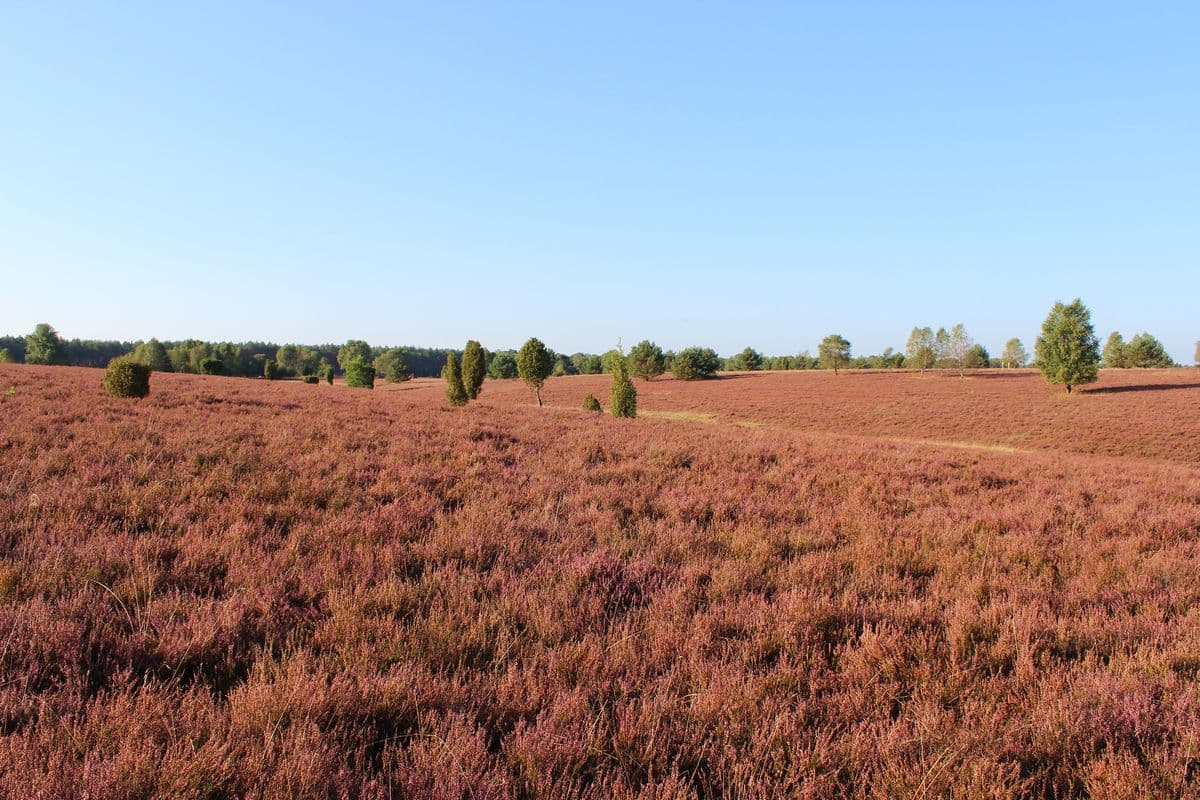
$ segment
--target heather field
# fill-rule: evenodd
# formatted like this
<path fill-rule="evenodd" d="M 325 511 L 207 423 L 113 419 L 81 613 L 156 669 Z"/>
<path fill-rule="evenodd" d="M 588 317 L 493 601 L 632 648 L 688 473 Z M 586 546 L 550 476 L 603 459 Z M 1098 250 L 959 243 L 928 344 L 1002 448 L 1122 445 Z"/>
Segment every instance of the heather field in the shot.
<path fill-rule="evenodd" d="M 622 421 L 578 410 L 586 392 L 606 397 L 607 377 L 550 378 L 541 409 L 519 382 L 487 382 L 479 403 L 449 409 L 440 382 L 418 380 L 368 391 L 297 383 L 155 373 L 147 400 L 107 398 L 99 370 L 0 365 L 0 796 L 18 798 L 955 798 L 1200 798 L 1200 370 L 1115 371 L 1070 398 L 1031 372 L 984 371 L 960 378 L 900 372 L 744 374 L 709 382 L 638 381 L 640 418 Z"/>

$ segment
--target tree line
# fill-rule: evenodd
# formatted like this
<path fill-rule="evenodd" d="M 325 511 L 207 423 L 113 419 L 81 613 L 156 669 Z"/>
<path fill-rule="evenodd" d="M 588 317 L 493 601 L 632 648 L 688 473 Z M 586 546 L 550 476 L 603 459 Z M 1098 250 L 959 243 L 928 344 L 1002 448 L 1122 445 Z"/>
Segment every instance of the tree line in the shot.
<path fill-rule="evenodd" d="M 467 348 L 374 347 L 362 340 L 350 340 L 343 344 L 308 345 L 249 342 L 162 341 L 155 339 L 134 342 L 98 340 L 63 339 L 51 325 L 42 322 L 29 335 L 0 337 L 0 363 L 18 361 L 35 364 L 102 367 L 121 356 L 156 371 L 248 377 L 297 378 L 313 383 L 342 375 L 350 386 L 373 386 L 377 376 L 393 383 L 415 377 L 443 376 L 450 357 L 458 361 L 468 358 Z M 850 342 L 839 334 L 829 334 L 819 344 L 816 357 L 805 350 L 797 355 L 767 356 L 750 347 L 723 359 L 711 348 L 695 346 L 676 351 L 664 349 L 645 339 L 626 352 L 617 347 L 601 355 L 579 352 L 568 355 L 544 348 L 550 376 L 614 373 L 619 366 L 630 375 L 648 380 L 669 373 L 681 380 L 707 379 L 722 371 L 841 369 L 952 369 L 963 375 L 967 369 L 1026 367 L 1031 360 L 1020 338 L 1009 339 L 999 357 L 993 357 L 959 323 L 948 328 L 913 327 L 903 353 L 889 348 L 878 354 L 854 356 Z M 1119 332 L 1112 332 L 1100 353 L 1098 366 L 1109 368 L 1146 368 L 1174 366 L 1162 343 L 1145 331 L 1125 341 Z M 478 342 L 470 342 L 472 368 L 493 379 L 519 378 L 519 350 L 486 351 Z M 1196 362 L 1200 366 L 1200 345 L 1197 341 Z"/>

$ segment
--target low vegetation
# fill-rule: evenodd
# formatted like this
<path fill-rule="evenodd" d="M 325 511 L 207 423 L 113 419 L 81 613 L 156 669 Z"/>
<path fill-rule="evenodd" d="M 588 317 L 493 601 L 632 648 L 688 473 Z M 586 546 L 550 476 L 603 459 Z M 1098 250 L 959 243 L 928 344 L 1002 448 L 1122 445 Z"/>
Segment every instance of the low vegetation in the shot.
<path fill-rule="evenodd" d="M 103 395 L 95 369 L 0 366 L 0 383 L 13 387 L 0 436 L 0 746 L 0 797 L 674 798 L 737 797 L 1191 797 L 1200 792 L 1196 557 L 1200 488 L 1194 380 L 1189 371 L 1110 371 L 1067 403 L 1032 373 L 923 380 L 914 375 L 757 374 L 689 385 L 653 380 L 640 386 L 638 404 L 664 412 L 631 425 L 574 411 L 609 380 L 600 376 L 548 382 L 545 409 L 530 408 L 524 384 L 500 381 L 462 411 L 446 409 L 440 380 L 417 381 L 396 392 L 314 391 L 295 382 L 238 381 L 156 374 L 154 394 L 136 405 Z M 1015 448 L 989 448 L 1008 432 L 1032 435 Z M 745 385 L 765 386 L 748 408 Z"/>

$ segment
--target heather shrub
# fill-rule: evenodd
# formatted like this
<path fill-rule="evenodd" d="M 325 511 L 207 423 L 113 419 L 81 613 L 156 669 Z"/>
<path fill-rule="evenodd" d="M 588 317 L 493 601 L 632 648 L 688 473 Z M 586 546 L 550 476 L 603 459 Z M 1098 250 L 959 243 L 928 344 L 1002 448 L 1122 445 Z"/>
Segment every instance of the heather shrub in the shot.
<path fill-rule="evenodd" d="M 375 378 L 375 368 L 360 358 L 352 358 L 344 365 L 344 377 L 346 385 L 351 387 L 373 389 Z"/>
<path fill-rule="evenodd" d="M 149 380 L 151 372 L 150 368 L 128 357 L 118 357 L 111 361 L 106 369 L 103 381 L 104 388 L 111 396 L 125 398 L 143 398 L 149 394 Z"/>
<path fill-rule="evenodd" d="M 601 412 L 602 408 L 600 402 L 593 394 L 589 393 L 584 399 L 583 404 L 583 409 L 592 412 Z"/>

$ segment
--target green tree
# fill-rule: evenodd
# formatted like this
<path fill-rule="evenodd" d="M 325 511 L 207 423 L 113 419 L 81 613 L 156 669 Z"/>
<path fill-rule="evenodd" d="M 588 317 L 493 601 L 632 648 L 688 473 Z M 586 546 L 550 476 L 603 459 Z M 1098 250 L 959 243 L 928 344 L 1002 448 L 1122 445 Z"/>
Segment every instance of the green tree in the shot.
<path fill-rule="evenodd" d="M 602 410 L 601 404 L 595 396 L 590 393 L 584 398 L 583 405 L 583 409 L 587 411 L 596 412 L 601 412 Z"/>
<path fill-rule="evenodd" d="M 931 328 L 927 327 L 914 327 L 910 333 L 905 352 L 906 362 L 909 366 L 920 370 L 922 374 L 936 363 L 936 355 L 934 334 Z"/>
<path fill-rule="evenodd" d="M 263 363 L 263 375 L 266 380 L 275 380 L 278 372 L 277 362 L 271 359 L 266 359 Z"/>
<path fill-rule="evenodd" d="M 369 366 L 372 361 L 372 355 L 370 346 L 365 341 L 359 340 L 349 340 L 338 350 L 337 357 L 338 363 L 344 373 L 347 369 L 347 364 L 356 359 Z"/>
<path fill-rule="evenodd" d="M 207 375 L 221 375 L 225 374 L 225 370 L 223 362 L 219 359 L 214 357 L 204 357 L 199 364 L 199 373 Z"/>
<path fill-rule="evenodd" d="M 685 380 L 695 380 L 712 378 L 720 368 L 722 362 L 715 351 L 710 348 L 690 347 L 681 350 L 674 355 L 672 362 L 672 372 L 676 379 Z"/>
<path fill-rule="evenodd" d="M 377 374 L 390 382 L 401 382 L 408 381 L 411 377 L 406 357 L 403 351 L 399 348 L 389 348 L 376 357 L 373 363 Z"/>
<path fill-rule="evenodd" d="M 1038 365 L 1046 378 L 1051 384 L 1064 384 L 1069 395 L 1075 385 L 1093 382 L 1098 379 L 1099 343 L 1091 323 L 1090 311 L 1077 297 L 1071 304 L 1055 303 L 1043 324 L 1042 331 L 1035 344 L 1035 355 Z"/>
<path fill-rule="evenodd" d="M 1198 366 L 1200 366 L 1200 340 L 1196 341 L 1196 346 L 1194 354 L 1194 363 Z"/>
<path fill-rule="evenodd" d="M 749 371 L 757 371 L 762 369 L 763 359 L 762 355 L 751 347 L 747 346 L 742 352 L 735 357 L 735 368 L 740 370 Z"/>
<path fill-rule="evenodd" d="M 494 379 L 512 379 L 518 377 L 518 372 L 516 358 L 514 353 L 510 351 L 503 351 L 493 354 L 488 369 L 488 376 Z"/>
<path fill-rule="evenodd" d="M 451 350 L 448 354 L 442 375 L 447 384 L 446 397 L 450 405 L 456 407 L 465 405 L 468 401 L 469 397 L 464 385 L 463 377 L 458 358 L 455 352 Z"/>
<path fill-rule="evenodd" d="M 549 351 L 541 341 L 536 338 L 530 338 L 522 347 L 518 353 L 516 359 L 518 373 L 521 378 L 531 389 L 535 394 L 539 407 L 542 406 L 541 390 L 546 380 L 551 374 L 554 364 L 553 354 Z"/>
<path fill-rule="evenodd" d="M 975 369 L 986 368 L 990 367 L 991 361 L 990 355 L 987 350 L 983 345 L 977 343 L 969 348 L 965 357 L 965 364 L 967 368 Z"/>
<path fill-rule="evenodd" d="M 36 326 L 34 331 L 25 338 L 25 362 L 29 364 L 52 365 L 64 365 L 68 363 L 66 346 L 57 331 L 47 323 L 41 323 Z"/>
<path fill-rule="evenodd" d="M 1022 367 L 1027 363 L 1028 357 L 1025 348 L 1020 339 L 1014 337 L 1007 341 L 1003 353 L 1001 357 L 1002 365 L 1007 368 Z"/>
<path fill-rule="evenodd" d="M 1126 347 L 1128 366 L 1139 368 L 1159 368 L 1172 367 L 1174 363 L 1162 343 L 1149 333 L 1144 332 L 1131 338 Z"/>
<path fill-rule="evenodd" d="M 487 369 L 487 358 L 484 350 L 478 341 L 469 340 L 464 348 L 461 365 L 462 381 L 467 397 L 475 400 L 481 392 Z"/>
<path fill-rule="evenodd" d="M 277 349 L 275 356 L 275 360 L 279 368 L 288 374 L 297 375 L 303 374 L 301 349 L 297 346 L 293 344 L 284 344 Z"/>
<path fill-rule="evenodd" d="M 334 380 L 335 371 L 331 363 L 326 362 L 321 365 L 319 375 L 330 385 L 332 385 Z"/>
<path fill-rule="evenodd" d="M 580 353 L 576 353 L 571 356 L 572 363 L 577 374 L 599 374 L 604 371 L 600 356 L 596 355 Z"/>
<path fill-rule="evenodd" d="M 0 364 L 9 363 L 13 363 L 14 359 L 9 349 L 7 348 L 0 348 Z"/>
<path fill-rule="evenodd" d="M 630 378 L 626 360 L 623 356 L 615 361 L 610 390 L 610 412 L 613 417 L 624 418 L 631 418 L 636 417 L 637 393 Z"/>
<path fill-rule="evenodd" d="M 633 375 L 642 379 L 648 381 L 664 373 L 665 369 L 663 352 L 655 343 L 648 340 L 643 340 L 634 346 L 630 351 L 627 359 L 630 370 Z"/>
<path fill-rule="evenodd" d="M 845 366 L 851 357 L 851 343 L 839 334 L 831 334 L 821 341 L 818 351 L 818 360 L 821 367 L 825 369 L 833 369 L 837 375 L 839 369 Z"/>
<path fill-rule="evenodd" d="M 344 380 L 348 387 L 373 389 L 376 375 L 374 367 L 361 357 L 354 357 L 343 364 Z"/>
<path fill-rule="evenodd" d="M 106 369 L 103 380 L 103 385 L 107 393 L 114 397 L 129 398 L 143 398 L 149 394 L 149 382 L 151 371 L 149 367 L 125 355 L 111 360 Z"/>
<path fill-rule="evenodd" d="M 957 323 L 951 330 L 946 338 L 943 350 L 943 356 L 950 364 L 958 369 L 960 378 L 963 377 L 968 355 L 973 345 L 973 341 L 967 332 L 963 324 Z"/>
<path fill-rule="evenodd" d="M 1114 331 L 1109 336 L 1104 345 L 1101 356 L 1101 366 L 1105 368 L 1124 368 L 1130 366 L 1126 344 L 1119 332 Z"/>
<path fill-rule="evenodd" d="M 158 339 L 152 338 L 147 341 L 139 343 L 134 349 L 130 357 L 135 361 L 146 366 L 154 371 L 162 372 L 171 371 L 171 362 L 165 347 Z"/>

